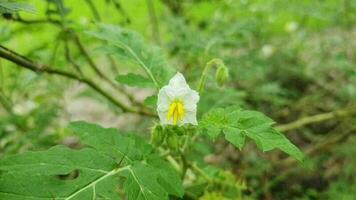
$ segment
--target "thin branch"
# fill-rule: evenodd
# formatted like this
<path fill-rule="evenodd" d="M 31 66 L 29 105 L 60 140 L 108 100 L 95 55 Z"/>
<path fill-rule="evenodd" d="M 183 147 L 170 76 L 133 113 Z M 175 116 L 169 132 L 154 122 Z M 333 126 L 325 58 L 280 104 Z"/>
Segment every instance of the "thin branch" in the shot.
<path fill-rule="evenodd" d="M 118 72 L 116 63 L 114 59 L 111 55 L 108 55 L 106 56 L 108 60 L 110 63 L 111 69 L 115 74 L 119 74 L 119 72 Z"/>
<path fill-rule="evenodd" d="M 113 3 L 115 7 L 121 14 L 125 19 L 126 17 L 126 20 L 125 21 L 129 24 L 131 21 L 128 15 L 118 0 L 112 0 Z"/>
<path fill-rule="evenodd" d="M 101 18 L 99 13 L 94 4 L 91 0 L 86 0 L 86 2 L 91 10 L 94 16 L 97 21 L 101 21 Z"/>
<path fill-rule="evenodd" d="M 101 78 L 111 85 L 114 88 L 120 92 L 126 95 L 128 99 L 132 102 L 137 105 L 140 105 L 141 107 L 145 107 L 143 105 L 135 100 L 134 97 L 125 91 L 117 84 L 116 84 L 109 78 L 103 73 L 100 70 L 90 56 L 87 50 L 86 50 L 79 37 L 73 33 L 74 41 L 80 51 L 84 56 L 87 61 L 91 67 L 99 76 Z"/>
<path fill-rule="evenodd" d="M 97 66 L 93 60 L 90 56 L 88 52 L 85 48 L 81 41 L 80 40 L 78 36 L 73 33 L 74 38 L 74 42 L 89 64 L 92 69 L 98 74 L 98 76 L 106 81 L 112 86 L 116 88 L 117 88 L 117 85 L 109 78 L 102 72 L 100 70 Z M 120 92 L 122 92 L 121 90 L 120 88 Z"/>
<path fill-rule="evenodd" d="M 155 40 L 157 44 L 161 44 L 160 38 L 159 27 L 159 26 L 156 13 L 155 10 L 154 4 L 152 0 L 146 0 L 146 2 L 148 9 L 149 17 L 151 22 L 152 32 L 153 39 Z"/>
<path fill-rule="evenodd" d="M 2 106 L 6 111 L 7 112 L 10 114 L 13 114 L 11 103 L 6 99 L 5 94 L 4 96 L 1 90 L 0 91 L 0 103 Z"/>
<path fill-rule="evenodd" d="M 129 107 L 116 99 L 110 94 L 106 92 L 101 88 L 89 79 L 80 77 L 72 73 L 60 70 L 54 69 L 46 65 L 42 64 L 38 64 L 28 59 L 24 59 L 23 56 L 18 56 L 19 54 L 0 45 L 0 57 L 10 61 L 20 66 L 35 72 L 38 73 L 44 73 L 57 75 L 65 77 L 74 80 L 76 80 L 85 84 L 100 94 L 107 99 L 112 103 L 123 110 L 124 112 L 128 112 L 135 113 L 147 116 L 155 117 L 156 115 L 152 113 L 143 110 L 139 110 L 134 108 Z"/>
<path fill-rule="evenodd" d="M 39 19 L 31 20 L 23 19 L 19 14 L 15 15 L 17 16 L 10 19 L 16 22 L 27 24 L 41 24 L 46 23 L 50 24 L 57 25 L 57 26 L 61 24 L 62 23 L 58 20 L 53 19 L 49 18 L 45 19 Z"/>
<path fill-rule="evenodd" d="M 297 129 L 309 124 L 316 123 L 337 118 L 345 117 L 349 116 L 356 115 L 356 106 L 344 109 L 326 113 L 319 114 L 302 118 L 290 123 L 282 125 L 277 126 L 276 129 L 279 131 L 283 132 L 292 130 Z"/>
<path fill-rule="evenodd" d="M 68 62 L 72 64 L 75 70 L 82 76 L 83 76 L 83 74 L 81 70 L 79 65 L 74 61 L 70 53 L 70 50 L 69 45 L 67 40 L 64 40 L 65 56 Z"/>

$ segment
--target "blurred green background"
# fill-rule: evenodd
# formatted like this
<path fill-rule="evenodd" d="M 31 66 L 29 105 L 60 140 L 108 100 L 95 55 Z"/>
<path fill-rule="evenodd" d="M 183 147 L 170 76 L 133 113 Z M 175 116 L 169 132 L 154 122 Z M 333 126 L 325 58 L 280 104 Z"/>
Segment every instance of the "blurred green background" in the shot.
<path fill-rule="evenodd" d="M 114 24 L 139 32 L 147 42 L 161 47 L 162 51 L 168 58 L 170 67 L 184 73 L 190 83 L 196 84 L 206 63 L 213 58 L 221 58 L 230 69 L 230 80 L 224 88 L 215 85 L 214 74 L 209 75 L 207 91 L 202 95 L 199 110 L 200 114 L 218 106 L 235 105 L 263 112 L 281 125 L 300 120 L 301 126 L 280 128 L 307 156 L 307 160 L 302 166 L 276 152 L 263 154 L 250 143 L 241 152 L 219 140 L 200 149 L 206 162 L 231 170 L 235 176 L 245 180 L 248 188 L 245 192 L 246 199 L 328 199 L 351 200 L 356 199 L 356 136 L 356 1 L 350 0 L 240 0 L 94 0 L 29 0 L 24 2 L 34 7 L 36 12 L 15 12 L 3 11 L 0 20 L 0 44 L 37 62 L 76 73 L 73 63 L 79 66 L 82 72 L 111 92 L 110 85 L 101 81 L 96 72 L 91 69 L 87 59 L 72 40 L 74 36 L 79 38 L 93 62 L 113 81 L 117 75 L 140 69 L 117 58 L 103 54 L 100 49 L 103 43 L 87 35 L 88 31 L 95 30 L 98 23 Z M 60 142 L 71 146 L 77 142 L 63 127 L 70 121 L 81 119 L 130 131 L 147 130 L 152 124 L 150 119 L 131 114 L 125 114 L 99 95 L 76 81 L 69 81 L 62 77 L 33 73 L 1 58 L 0 65 L 0 157 L 28 150 L 45 149 Z M 139 103 L 154 91 L 125 87 Z M 118 93 L 116 97 L 130 103 L 122 94 Z M 220 199 L 207 195 L 201 199 Z"/>

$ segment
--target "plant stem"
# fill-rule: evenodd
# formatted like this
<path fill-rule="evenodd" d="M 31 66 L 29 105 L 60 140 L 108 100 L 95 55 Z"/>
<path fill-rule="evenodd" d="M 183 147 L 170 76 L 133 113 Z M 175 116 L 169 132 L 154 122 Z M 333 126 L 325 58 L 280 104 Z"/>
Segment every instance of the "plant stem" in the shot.
<path fill-rule="evenodd" d="M 155 10 L 153 1 L 151 0 L 146 0 L 146 2 L 148 9 L 149 17 L 151 22 L 152 30 L 152 34 L 153 38 L 156 42 L 157 44 L 161 44 L 160 37 L 158 22 Z"/>
<path fill-rule="evenodd" d="M 344 117 L 349 116 L 356 115 L 356 107 L 354 106 L 349 108 L 348 108 L 330 112 L 326 113 L 319 114 L 312 116 L 305 117 L 297 120 L 293 122 L 286 124 L 277 126 L 276 128 L 277 130 L 282 132 L 300 128 L 301 127 L 302 127 L 309 124 L 316 123 L 332 119 L 340 117 Z"/>
<path fill-rule="evenodd" d="M 99 13 L 94 4 L 91 0 L 86 0 L 86 2 L 91 10 L 94 16 L 97 21 L 101 21 L 101 18 Z"/>
<path fill-rule="evenodd" d="M 206 82 L 207 77 L 210 69 L 214 66 L 217 66 L 221 64 L 223 62 L 219 59 L 216 58 L 211 60 L 206 64 L 199 81 L 198 86 L 198 91 L 199 93 L 203 92 Z"/>
<path fill-rule="evenodd" d="M 82 76 L 83 76 L 83 74 L 81 70 L 79 65 L 74 61 L 71 55 L 69 46 L 68 41 L 65 40 L 64 43 L 65 52 L 65 56 L 68 62 L 72 64 L 75 70 Z"/>
<path fill-rule="evenodd" d="M 8 101 L 7 100 L 5 96 L 5 95 L 2 94 L 1 89 L 0 91 L 0 103 L 9 114 L 13 114 L 12 109 L 11 103 Z"/>
<path fill-rule="evenodd" d="M 129 100 L 135 104 L 141 106 L 139 107 L 144 108 L 144 105 L 136 101 L 133 96 L 128 93 L 121 88 L 120 88 L 118 84 L 116 84 L 102 72 L 100 70 L 95 63 L 91 58 L 88 52 L 85 48 L 80 39 L 76 34 L 72 33 L 74 38 L 74 42 L 78 48 L 81 53 L 82 53 L 92 69 L 97 73 L 100 78 L 101 78 L 121 93 L 125 94 Z"/>

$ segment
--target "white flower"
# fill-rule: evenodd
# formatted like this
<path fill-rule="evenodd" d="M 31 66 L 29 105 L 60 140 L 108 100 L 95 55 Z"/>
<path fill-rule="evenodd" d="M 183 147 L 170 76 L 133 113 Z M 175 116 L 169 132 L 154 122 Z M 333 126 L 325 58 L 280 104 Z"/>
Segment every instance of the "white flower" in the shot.
<path fill-rule="evenodd" d="M 189 123 L 195 125 L 197 125 L 196 113 L 197 109 L 197 104 L 199 100 L 199 95 L 196 91 L 191 89 L 187 83 L 183 75 L 178 72 L 169 82 L 169 84 L 161 88 L 158 93 L 157 110 L 160 120 L 162 124 L 181 125 Z"/>

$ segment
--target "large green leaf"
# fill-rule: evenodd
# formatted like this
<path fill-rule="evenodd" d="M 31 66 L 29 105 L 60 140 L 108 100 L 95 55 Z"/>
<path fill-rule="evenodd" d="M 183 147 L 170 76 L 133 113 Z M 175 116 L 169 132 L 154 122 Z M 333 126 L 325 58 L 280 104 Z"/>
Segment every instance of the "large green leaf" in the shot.
<path fill-rule="evenodd" d="M 117 190 L 119 186 L 119 181 L 124 181 L 124 189 L 129 200 L 134 199 L 168 199 L 168 195 L 183 196 L 183 191 L 182 184 L 178 175 L 169 165 L 152 151 L 152 148 L 141 139 L 137 137 L 121 135 L 116 129 L 109 129 L 103 128 L 97 125 L 83 122 L 75 122 L 70 125 L 70 129 L 80 136 L 83 143 L 89 146 L 79 150 L 74 150 L 64 146 L 56 146 L 46 151 L 30 152 L 5 158 L 0 161 L 0 199 L 13 200 L 71 200 L 105 199 L 112 200 L 120 199 Z M 137 197 L 138 192 L 142 193 L 140 198 Z M 122 178 L 125 175 L 126 179 Z"/>
<path fill-rule="evenodd" d="M 303 153 L 282 134 L 273 128 L 274 121 L 263 114 L 259 112 L 253 111 L 243 110 L 237 107 L 229 107 L 225 108 L 220 108 L 214 109 L 206 114 L 204 116 L 200 124 L 200 128 L 207 130 L 207 133 L 212 139 L 223 133 L 226 139 L 239 149 L 241 149 L 244 145 L 246 137 L 252 139 L 261 150 L 268 151 L 276 148 L 281 150 L 298 160 L 303 161 Z"/>
<path fill-rule="evenodd" d="M 170 78 L 174 75 L 174 70 L 165 66 L 166 60 L 163 54 L 158 47 L 151 45 L 150 46 L 145 44 L 143 38 L 137 33 L 133 31 L 122 28 L 117 26 L 100 24 L 98 32 L 89 32 L 89 34 L 103 40 L 108 41 L 108 45 L 102 48 L 106 53 L 111 53 L 119 57 L 119 58 L 127 60 L 136 64 L 140 66 L 144 70 L 148 77 L 158 88 L 162 86 L 167 83 Z"/>
<path fill-rule="evenodd" d="M 80 136 L 81 141 L 85 144 L 94 148 L 102 152 L 116 160 L 119 161 L 123 158 L 129 163 L 136 160 L 143 160 L 145 156 L 150 155 L 153 149 L 140 138 L 136 137 L 133 135 L 125 136 L 121 135 L 117 129 L 111 128 L 104 128 L 98 125 L 79 121 L 70 124 L 69 129 L 70 129 Z"/>
<path fill-rule="evenodd" d="M 93 199 L 94 191 L 96 196 L 110 196 L 119 198 L 115 191 L 116 184 L 111 184 L 109 189 L 101 185 L 114 180 L 112 177 L 126 168 L 116 168 L 116 162 L 112 159 L 92 149 L 85 148 L 80 150 L 73 150 L 63 146 L 56 146 L 47 151 L 37 152 L 29 152 L 19 155 L 9 157 L 0 161 L 0 169 L 7 171 L 0 176 L 0 199 L 12 200 L 43 199 L 61 199 L 65 200 L 74 199 Z M 79 174 L 71 180 L 61 180 L 60 175 L 64 175 L 77 172 Z"/>

